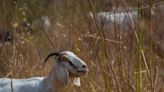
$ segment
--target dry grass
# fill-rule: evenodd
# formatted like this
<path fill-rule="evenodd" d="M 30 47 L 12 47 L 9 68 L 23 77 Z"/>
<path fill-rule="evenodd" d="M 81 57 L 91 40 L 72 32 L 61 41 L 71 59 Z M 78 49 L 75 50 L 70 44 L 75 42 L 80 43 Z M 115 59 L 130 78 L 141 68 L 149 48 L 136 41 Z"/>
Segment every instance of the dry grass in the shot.
<path fill-rule="evenodd" d="M 77 88 L 71 84 L 67 87 L 65 92 L 158 92 L 164 88 L 162 84 L 164 83 L 164 67 L 163 69 L 164 61 L 164 57 L 162 51 L 164 47 L 163 44 L 163 31 L 164 27 L 162 26 L 164 22 L 161 17 L 163 12 L 155 6 L 157 16 L 149 21 L 145 21 L 144 18 L 140 20 L 139 24 L 129 32 L 123 34 L 117 25 L 113 25 L 112 28 L 104 30 L 95 21 L 90 25 L 86 14 L 90 11 L 95 13 L 103 10 L 105 0 L 101 2 L 99 1 L 94 2 L 93 0 L 83 0 L 81 1 L 67 0 L 67 3 L 61 3 L 60 1 L 52 3 L 48 3 L 43 10 L 34 16 L 39 17 L 43 15 L 46 15 L 50 17 L 51 25 L 50 29 L 47 31 L 43 30 L 43 28 L 39 28 L 29 33 L 25 32 L 20 32 L 21 30 L 17 30 L 17 24 L 19 24 L 22 18 L 19 19 L 19 13 L 16 8 L 10 21 L 0 23 L 1 27 L 3 27 L 3 25 L 12 26 L 12 30 L 14 39 L 12 42 L 2 43 L 0 45 L 0 77 L 4 77 L 10 74 L 15 78 L 27 78 L 37 76 L 47 76 L 52 66 L 53 61 L 48 64 L 43 70 L 43 61 L 45 57 L 49 52 L 53 52 L 57 50 L 70 50 L 77 54 L 81 58 L 86 62 L 89 68 L 89 72 L 87 76 L 82 77 L 82 86 L 79 88 Z M 127 7 L 138 6 L 132 0 L 128 0 L 130 3 L 125 2 L 121 2 L 125 11 Z M 21 7 L 21 1 L 20 1 L 14 6 Z M 145 1 L 145 5 L 150 5 L 149 0 Z M 9 8 L 7 12 L 13 12 Z M 24 12 L 28 15 L 28 11 L 27 13 L 25 9 Z M 36 8 L 35 12 L 37 12 L 37 8 L 33 7 Z M 29 16 L 23 16 L 28 18 Z M 2 18 L 1 21 L 5 21 Z M 6 15 L 4 13 L 3 17 Z M 117 1 L 114 3 L 118 3 Z"/>

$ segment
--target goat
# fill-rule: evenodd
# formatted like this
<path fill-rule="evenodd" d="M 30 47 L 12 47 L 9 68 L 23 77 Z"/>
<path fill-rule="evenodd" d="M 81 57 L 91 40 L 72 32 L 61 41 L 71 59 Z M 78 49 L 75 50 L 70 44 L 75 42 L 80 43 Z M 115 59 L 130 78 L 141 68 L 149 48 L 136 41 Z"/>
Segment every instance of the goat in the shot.
<path fill-rule="evenodd" d="M 31 27 L 34 31 L 35 30 L 39 28 L 42 28 L 43 30 L 48 31 L 50 29 L 51 23 L 50 19 L 46 16 L 43 16 L 40 18 L 32 21 Z"/>
<path fill-rule="evenodd" d="M 74 78 L 79 77 L 84 75 L 88 72 L 88 68 L 85 62 L 84 62 L 78 57 L 73 53 L 69 51 L 62 51 L 60 52 L 50 53 L 45 60 L 44 64 L 45 66 L 46 61 L 52 56 L 56 56 L 56 61 L 54 64 L 54 66 L 51 72 L 50 72 L 48 77 L 37 77 L 26 79 L 12 79 L 12 88 L 11 85 L 11 79 L 9 78 L 1 78 L 0 81 L 0 92 L 11 92 L 9 91 L 13 90 L 13 92 L 60 92 L 63 87 L 65 87 L 69 82 L 70 78 Z"/>
<path fill-rule="evenodd" d="M 129 31 L 131 29 L 129 29 L 131 22 L 134 24 L 136 24 L 138 22 L 138 18 L 140 17 L 139 13 L 140 14 L 137 10 L 129 10 L 128 12 L 124 11 L 117 12 L 113 13 L 115 12 L 100 12 L 94 15 L 92 12 L 88 13 L 88 17 L 91 21 L 92 20 L 95 18 L 96 22 L 102 26 L 104 28 L 105 26 L 105 28 L 110 26 L 114 26 L 114 24 L 118 25 L 118 28 L 119 26 L 121 30 L 125 31 Z M 154 17 L 155 15 L 154 11 L 151 9 L 145 9 L 140 12 L 144 15 L 145 15 L 144 19 L 145 17 L 148 21 L 150 17 Z M 131 19 L 132 21 L 129 20 Z"/>

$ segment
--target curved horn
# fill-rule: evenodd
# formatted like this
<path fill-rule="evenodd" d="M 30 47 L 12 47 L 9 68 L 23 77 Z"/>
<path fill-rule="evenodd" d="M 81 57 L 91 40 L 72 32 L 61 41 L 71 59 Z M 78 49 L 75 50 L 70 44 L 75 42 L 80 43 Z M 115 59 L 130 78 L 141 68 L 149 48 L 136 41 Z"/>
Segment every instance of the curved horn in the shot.
<path fill-rule="evenodd" d="M 46 63 L 49 58 L 50 57 L 54 55 L 55 56 L 59 56 L 60 55 L 59 52 L 53 52 L 55 53 L 50 53 L 46 58 L 44 62 L 43 68 L 44 67 Z"/>

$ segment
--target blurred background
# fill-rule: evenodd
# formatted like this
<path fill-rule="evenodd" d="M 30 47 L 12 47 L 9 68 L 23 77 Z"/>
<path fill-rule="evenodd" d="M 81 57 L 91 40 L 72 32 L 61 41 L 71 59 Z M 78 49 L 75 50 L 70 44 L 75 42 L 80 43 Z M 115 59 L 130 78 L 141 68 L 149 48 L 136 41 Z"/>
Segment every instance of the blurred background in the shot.
<path fill-rule="evenodd" d="M 76 87 L 71 83 L 65 90 L 65 92 L 164 92 L 164 17 L 164 0 L 0 0 L 0 77 L 26 78 L 40 76 L 47 76 L 53 65 L 54 59 L 49 60 L 49 62 L 43 69 L 43 63 L 46 56 L 51 52 L 63 50 L 69 50 L 73 52 L 86 62 L 90 70 L 88 74 L 81 79 L 82 85 L 81 87 Z"/>

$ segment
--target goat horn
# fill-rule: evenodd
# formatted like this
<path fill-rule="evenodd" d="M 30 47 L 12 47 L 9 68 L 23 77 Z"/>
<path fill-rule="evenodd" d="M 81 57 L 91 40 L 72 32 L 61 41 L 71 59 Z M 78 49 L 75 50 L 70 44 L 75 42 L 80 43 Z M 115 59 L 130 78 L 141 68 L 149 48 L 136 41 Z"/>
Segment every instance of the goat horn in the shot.
<path fill-rule="evenodd" d="M 55 53 L 50 53 L 46 58 L 44 62 L 43 68 L 44 67 L 46 63 L 49 58 L 50 57 L 54 55 L 54 56 L 58 56 L 61 55 L 57 52 L 53 52 Z"/>

